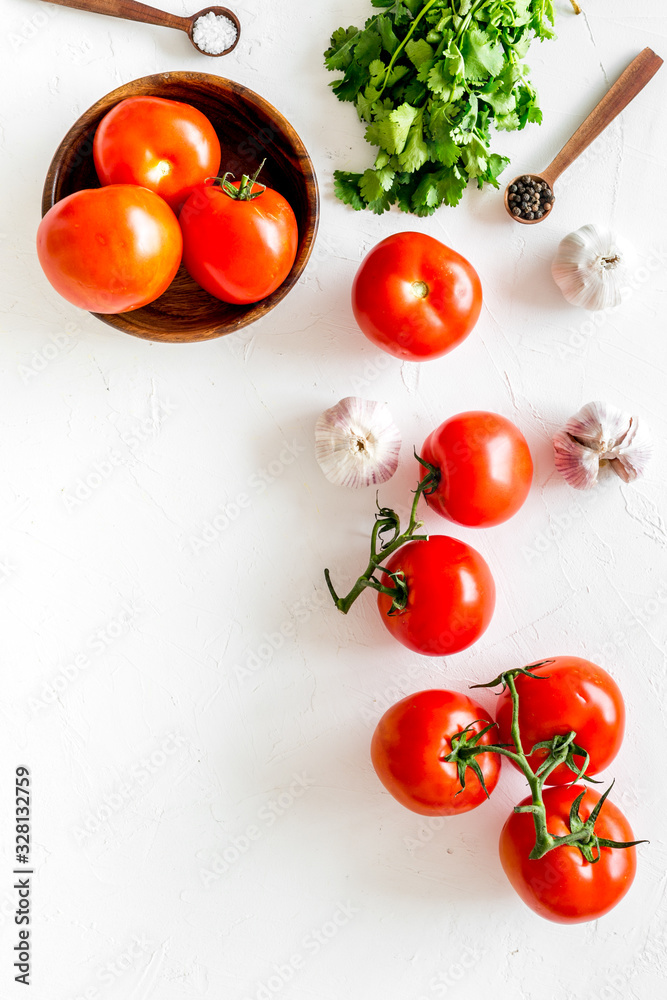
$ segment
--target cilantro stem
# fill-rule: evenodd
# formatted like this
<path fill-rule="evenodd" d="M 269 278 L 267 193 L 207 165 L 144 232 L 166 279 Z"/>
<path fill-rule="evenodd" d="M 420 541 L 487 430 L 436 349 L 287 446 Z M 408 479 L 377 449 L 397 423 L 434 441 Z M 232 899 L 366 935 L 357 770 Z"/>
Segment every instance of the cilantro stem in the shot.
<path fill-rule="evenodd" d="M 382 86 L 379 91 L 376 100 L 380 99 L 388 82 L 389 77 L 398 57 L 412 36 L 418 24 L 431 7 L 433 7 L 437 0 L 428 0 L 428 1 L 413 21 L 405 37 L 399 45 L 391 57 Z"/>
<path fill-rule="evenodd" d="M 490 1 L 488 0 L 477 0 L 466 16 L 458 30 L 455 37 L 455 41 L 458 42 L 462 35 L 468 28 L 473 17 L 480 9 L 482 7 Z"/>

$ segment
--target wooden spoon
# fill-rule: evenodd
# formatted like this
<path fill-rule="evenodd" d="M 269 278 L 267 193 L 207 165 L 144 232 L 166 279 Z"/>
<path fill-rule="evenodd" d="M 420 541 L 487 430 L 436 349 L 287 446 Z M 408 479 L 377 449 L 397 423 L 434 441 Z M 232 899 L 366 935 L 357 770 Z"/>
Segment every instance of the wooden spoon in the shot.
<path fill-rule="evenodd" d="M 133 0 L 45 0 L 51 3 L 76 9 L 99 13 L 120 18 L 174 28 L 185 31 L 194 47 L 203 54 L 211 56 L 226 55 L 237 45 L 240 35 L 240 23 L 235 13 L 225 7 L 210 6 L 188 17 L 181 17 Z M 226 49 L 219 53 L 208 52 L 198 46 L 193 37 L 194 25 L 198 18 L 210 12 L 219 15 L 223 15 L 233 22 L 237 30 L 236 40 Z"/>
<path fill-rule="evenodd" d="M 647 47 L 634 59 L 545 170 L 538 174 L 528 174 L 530 178 L 536 181 L 546 183 L 552 191 L 556 180 L 599 135 L 646 85 L 655 74 L 663 63 L 663 59 Z M 549 209 L 542 218 L 524 219 L 512 214 L 509 198 L 509 187 L 519 181 L 525 175 L 521 175 L 508 184 L 504 197 L 505 206 L 512 219 L 525 225 L 532 225 L 543 221 L 553 213 Z"/>

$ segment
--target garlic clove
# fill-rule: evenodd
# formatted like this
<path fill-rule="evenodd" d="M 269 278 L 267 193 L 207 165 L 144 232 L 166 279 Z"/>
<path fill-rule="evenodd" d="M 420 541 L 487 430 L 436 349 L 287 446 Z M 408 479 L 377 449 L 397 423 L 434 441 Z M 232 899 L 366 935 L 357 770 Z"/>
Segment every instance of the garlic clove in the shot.
<path fill-rule="evenodd" d="M 354 489 L 385 482 L 394 475 L 398 465 L 401 442 L 401 435 L 386 404 L 356 397 L 347 397 L 320 415 L 315 426 L 316 458 L 326 478 L 336 485 L 342 485 Z"/>
<path fill-rule="evenodd" d="M 561 239 L 552 267 L 552 274 L 562 293 L 568 302 L 592 311 L 617 307 L 622 301 L 622 290 L 629 280 L 629 267 L 634 256 L 633 251 L 608 230 L 598 228 L 590 223 Z"/>
<path fill-rule="evenodd" d="M 600 462 L 597 452 L 578 442 L 564 430 L 555 434 L 553 439 L 555 464 L 556 468 L 570 485 L 577 489 L 590 489 L 597 483 Z"/>
<path fill-rule="evenodd" d="M 626 483 L 632 482 L 643 474 L 652 454 L 652 442 L 649 433 L 637 417 L 628 414 L 609 404 L 598 401 L 584 405 L 553 438 L 555 464 L 557 469 L 571 486 L 577 489 L 590 489 L 597 483 L 600 464 L 608 463 L 614 472 Z"/>

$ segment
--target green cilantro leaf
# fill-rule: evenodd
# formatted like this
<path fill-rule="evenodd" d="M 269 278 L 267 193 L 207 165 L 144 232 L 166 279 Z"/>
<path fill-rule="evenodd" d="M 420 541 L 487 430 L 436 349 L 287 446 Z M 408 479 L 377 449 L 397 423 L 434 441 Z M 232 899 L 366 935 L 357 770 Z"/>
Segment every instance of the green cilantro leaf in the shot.
<path fill-rule="evenodd" d="M 431 45 L 423 38 L 418 40 L 410 39 L 405 47 L 405 52 L 415 68 L 419 69 L 424 62 L 432 61 L 434 57 L 435 51 Z"/>
<path fill-rule="evenodd" d="M 443 58 L 433 66 L 429 71 L 427 81 L 429 89 L 440 97 L 443 102 L 450 103 L 457 101 L 464 94 L 465 90 L 463 83 L 457 83 L 448 71 L 446 62 Z"/>
<path fill-rule="evenodd" d="M 438 193 L 444 203 L 452 207 L 457 205 L 460 201 L 464 190 L 467 184 L 467 179 L 464 172 L 455 165 L 448 170 L 440 172 L 442 176 L 438 183 L 437 188 Z"/>
<path fill-rule="evenodd" d="M 461 148 L 461 158 L 464 165 L 470 178 L 475 178 L 484 174 L 487 168 L 488 162 L 488 148 L 477 137 L 473 136 L 468 143 Z"/>
<path fill-rule="evenodd" d="M 377 27 L 373 26 L 365 29 L 360 35 L 356 43 L 355 51 L 354 55 L 356 60 L 360 65 L 364 66 L 369 64 L 380 57 L 382 50 L 382 40 Z"/>
<path fill-rule="evenodd" d="M 346 69 L 344 77 L 340 81 L 335 81 L 331 84 L 333 91 L 340 101 L 355 101 L 356 95 L 364 86 L 368 80 L 367 70 L 356 62 L 352 62 Z"/>
<path fill-rule="evenodd" d="M 379 198 L 368 202 L 366 207 L 371 210 L 374 214 L 382 214 L 390 208 L 395 202 L 399 183 L 395 181 L 391 188 L 383 193 Z"/>
<path fill-rule="evenodd" d="M 503 68 L 505 57 L 503 45 L 498 42 L 492 42 L 487 32 L 483 31 L 478 28 L 473 28 L 464 37 L 461 48 L 461 52 L 465 65 L 466 80 L 476 82 L 484 80 L 490 76 L 497 76 Z"/>
<path fill-rule="evenodd" d="M 371 168 L 367 169 L 361 177 L 359 184 L 359 191 L 364 199 L 369 202 L 376 201 L 380 199 L 392 186 L 395 176 L 395 171 L 388 166 L 381 169 L 375 169 Z"/>
<path fill-rule="evenodd" d="M 404 89 L 402 96 L 404 101 L 415 106 L 421 105 L 425 99 L 427 94 L 427 87 L 417 79 L 412 79 Z"/>
<path fill-rule="evenodd" d="M 531 19 L 531 10 L 532 0 L 514 0 L 513 5 L 514 10 L 511 25 L 515 27 L 523 26 L 529 23 Z"/>
<path fill-rule="evenodd" d="M 362 175 L 360 174 L 336 170 L 334 173 L 334 190 L 337 198 L 352 207 L 357 211 L 366 207 L 359 193 L 359 185 Z"/>
<path fill-rule="evenodd" d="M 371 122 L 372 118 L 372 110 L 374 102 L 375 101 L 366 96 L 366 92 L 358 92 L 356 99 L 356 104 L 359 117 L 361 121 Z M 369 90 L 368 86 L 365 90 Z"/>
<path fill-rule="evenodd" d="M 455 42 L 451 40 L 444 54 L 445 58 L 445 65 L 450 76 L 454 79 L 464 78 L 465 74 L 465 62 L 462 54 Z"/>
<path fill-rule="evenodd" d="M 478 186 L 481 188 L 484 182 L 490 183 L 493 187 L 498 188 L 499 184 L 497 179 L 499 175 L 509 163 L 509 158 L 494 153 L 489 156 L 487 168 L 484 174 L 478 178 Z"/>
<path fill-rule="evenodd" d="M 359 30 L 353 26 L 346 29 L 342 28 L 337 29 L 331 36 L 331 46 L 325 53 L 325 65 L 328 70 L 346 70 L 352 61 L 353 57 L 352 51 L 356 40 L 360 34 Z"/>
<path fill-rule="evenodd" d="M 379 145 L 391 154 L 400 154 L 404 150 L 411 127 L 419 113 L 411 104 L 404 103 L 393 111 L 377 124 L 377 132 L 380 140 Z"/>
<path fill-rule="evenodd" d="M 494 122 L 496 130 L 514 131 L 520 128 L 520 124 L 518 116 L 515 111 L 513 111 L 506 115 L 496 115 Z"/>
<path fill-rule="evenodd" d="M 425 175 L 415 191 L 414 200 L 415 204 L 427 208 L 434 209 L 444 203 L 452 207 L 459 203 L 467 183 L 467 176 L 455 165 L 449 168 L 442 168 Z"/>
<path fill-rule="evenodd" d="M 399 40 L 394 30 L 392 23 L 391 18 L 385 15 L 381 15 L 378 19 L 377 24 L 381 39 L 383 48 L 391 55 L 395 52 L 399 45 Z"/>
<path fill-rule="evenodd" d="M 411 126 L 405 147 L 398 157 L 399 165 L 402 171 L 413 173 L 426 163 L 429 158 L 429 150 L 423 138 L 423 109 L 420 110 Z"/>

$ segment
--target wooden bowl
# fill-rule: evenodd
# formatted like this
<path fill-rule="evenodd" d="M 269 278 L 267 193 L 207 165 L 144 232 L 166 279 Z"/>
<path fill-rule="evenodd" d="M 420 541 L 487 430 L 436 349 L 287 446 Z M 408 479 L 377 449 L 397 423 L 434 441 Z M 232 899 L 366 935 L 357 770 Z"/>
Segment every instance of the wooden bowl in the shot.
<path fill-rule="evenodd" d="M 89 108 L 71 128 L 56 151 L 46 177 L 42 202 L 43 215 L 60 199 L 80 189 L 99 187 L 92 154 L 94 133 L 103 116 L 120 101 L 131 96 L 155 96 L 189 103 L 205 114 L 213 124 L 222 146 L 222 171 L 232 171 L 239 179 L 242 173 L 253 174 L 265 157 L 266 163 L 260 179 L 285 197 L 295 212 L 299 230 L 299 242 L 296 260 L 285 282 L 271 295 L 257 303 L 243 306 L 224 303 L 200 288 L 182 266 L 166 292 L 148 306 L 125 313 L 95 314 L 103 322 L 132 335 L 156 341 L 187 342 L 211 339 L 242 328 L 264 315 L 283 299 L 301 275 L 313 247 L 319 220 L 319 191 L 312 163 L 300 138 L 286 119 L 264 99 L 237 83 L 212 75 L 190 72 L 170 72 L 141 78 L 116 89 Z"/>

